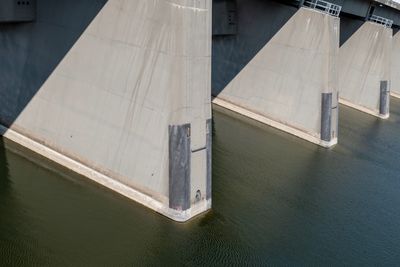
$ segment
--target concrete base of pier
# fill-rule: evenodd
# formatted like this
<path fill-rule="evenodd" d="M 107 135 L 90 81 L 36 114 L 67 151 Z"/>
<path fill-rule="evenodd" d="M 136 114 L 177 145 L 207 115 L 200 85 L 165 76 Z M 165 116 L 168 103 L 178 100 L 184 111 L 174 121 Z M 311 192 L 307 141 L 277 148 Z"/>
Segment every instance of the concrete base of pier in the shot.
<path fill-rule="evenodd" d="M 340 65 L 339 77 L 340 85 L 340 102 L 351 107 L 371 115 L 384 119 L 389 118 L 389 96 L 391 81 L 390 75 L 392 46 L 392 29 L 383 26 L 373 22 L 366 22 L 341 46 L 339 59 Z"/>
<path fill-rule="evenodd" d="M 282 122 L 277 121 L 269 118 L 254 111 L 249 110 L 248 108 L 244 108 L 237 105 L 218 98 L 213 99 L 213 104 L 217 105 L 224 108 L 245 116 L 249 118 L 267 125 L 271 126 L 280 130 L 288 133 L 305 140 L 321 146 L 327 148 L 331 147 L 337 144 L 338 140 L 339 139 L 335 138 L 328 142 L 316 137 L 301 130 L 292 127 Z"/>
<path fill-rule="evenodd" d="M 67 156 L 33 140 L 15 131 L 0 125 L 0 131 L 3 137 L 28 149 L 76 173 L 86 177 L 95 182 L 120 194 L 145 206 L 169 218 L 178 222 L 184 222 L 198 215 L 211 208 L 211 199 L 199 203 L 191 206 L 190 208 L 182 212 L 170 208 L 160 201 L 144 193 L 139 189 L 137 189 L 120 182 L 113 177 L 108 176 L 101 172 L 97 171 L 78 161 L 68 157 Z"/>
<path fill-rule="evenodd" d="M 277 33 L 215 98 L 213 103 L 277 128 L 291 134 L 324 147 L 330 147 L 337 143 L 338 100 L 337 95 L 337 58 L 339 46 L 339 19 L 317 11 L 301 7 Z"/>
<path fill-rule="evenodd" d="M 380 114 L 376 112 L 371 110 L 371 109 L 353 103 L 341 98 L 340 100 L 339 98 L 339 103 L 347 106 L 365 113 L 368 114 L 375 116 L 382 119 L 387 119 L 390 117 L 389 114 Z"/>
<path fill-rule="evenodd" d="M 4 126 L 1 131 L 5 137 L 154 210 L 176 221 L 185 221 L 211 208 L 211 0 L 151 0 L 128 1 L 109 0 L 95 17 L 58 64 L 48 71 L 51 66 L 44 59 L 54 62 L 52 51 L 44 45 L 48 37 L 60 32 L 68 36 L 78 28 L 75 14 L 60 18 L 56 13 L 58 5 L 75 9 L 81 17 L 86 17 L 92 1 L 43 0 L 38 2 L 38 21 L 28 25 L 1 25 L 7 38 L 0 38 L 0 58 L 5 58 L 0 75 L 0 123 Z M 39 76 L 44 74 L 43 68 L 50 73 L 43 83 L 35 87 Z M 54 47 L 60 47 L 58 39 Z"/>
<path fill-rule="evenodd" d="M 400 94 L 395 92 L 391 91 L 391 96 L 398 98 L 400 98 Z"/>

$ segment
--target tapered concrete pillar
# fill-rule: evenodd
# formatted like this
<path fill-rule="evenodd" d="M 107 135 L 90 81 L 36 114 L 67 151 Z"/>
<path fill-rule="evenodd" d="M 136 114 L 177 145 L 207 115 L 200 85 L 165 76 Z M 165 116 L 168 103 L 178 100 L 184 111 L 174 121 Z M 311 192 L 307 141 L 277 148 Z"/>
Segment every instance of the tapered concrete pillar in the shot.
<path fill-rule="evenodd" d="M 340 97 L 340 102 L 351 107 L 372 115 L 382 118 L 389 118 L 389 98 L 391 83 L 390 73 L 391 69 L 392 37 L 392 29 L 376 23 L 368 21 L 363 24 L 340 48 L 339 64 Z"/>
<path fill-rule="evenodd" d="M 7 129 L 5 136 L 97 182 L 147 206 L 177 221 L 185 221 L 211 208 L 211 4 L 211 0 L 141 0 L 129 1 L 109 0 L 49 77 L 17 115 L 13 114 L 6 99 L 18 99 L 24 93 L 14 88 L 11 82 L 0 88 L 0 119 Z M 37 19 L 40 23 L 31 25 L 31 33 L 25 28 L 11 38 L 0 38 L 0 53 L 7 55 L 15 52 L 15 58 L 22 57 L 24 53 L 16 53 L 12 44 L 28 36 L 39 44 L 26 50 L 26 62 L 43 54 L 40 44 L 44 35 L 54 34 L 52 12 L 47 12 L 48 5 L 40 2 Z M 12 72 L 13 68 L 7 68 L 10 77 L 15 77 L 13 82 L 18 83 L 18 75 Z M 74 25 L 63 25 L 65 34 Z M 44 0 L 50 5 L 54 6 L 55 1 Z M 52 51 L 44 51 L 51 56 Z"/>
<path fill-rule="evenodd" d="M 337 85 L 338 81 L 337 70 L 337 63 L 339 44 L 339 18 L 314 10 L 306 8 L 300 8 L 276 34 L 217 96 L 213 101 L 214 103 L 307 140 L 325 147 L 329 147 L 337 143 L 338 101 Z M 260 31 L 264 27 L 260 25 Z"/>
<path fill-rule="evenodd" d="M 392 47 L 391 74 L 391 95 L 395 97 L 400 98 L 400 32 L 397 32 L 393 37 Z"/>

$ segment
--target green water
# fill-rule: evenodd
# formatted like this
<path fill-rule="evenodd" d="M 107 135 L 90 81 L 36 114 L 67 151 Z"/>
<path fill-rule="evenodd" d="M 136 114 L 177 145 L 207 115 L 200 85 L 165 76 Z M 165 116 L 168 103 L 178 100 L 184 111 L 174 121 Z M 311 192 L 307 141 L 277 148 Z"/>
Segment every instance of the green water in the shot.
<path fill-rule="evenodd" d="M 278 131 L 233 115 L 214 110 L 213 177 L 213 211 L 186 224 L 177 224 L 133 202 L 72 174 L 55 172 L 42 167 L 5 148 L 4 142 L 0 146 L 0 266 L 129 266 L 202 265 L 206 266 L 261 265 L 342 265 L 365 266 L 370 265 L 395 266 L 400 263 L 400 102 L 392 99 L 392 117 L 386 122 L 341 106 L 340 117 L 340 144 L 333 149 L 327 150 Z"/>

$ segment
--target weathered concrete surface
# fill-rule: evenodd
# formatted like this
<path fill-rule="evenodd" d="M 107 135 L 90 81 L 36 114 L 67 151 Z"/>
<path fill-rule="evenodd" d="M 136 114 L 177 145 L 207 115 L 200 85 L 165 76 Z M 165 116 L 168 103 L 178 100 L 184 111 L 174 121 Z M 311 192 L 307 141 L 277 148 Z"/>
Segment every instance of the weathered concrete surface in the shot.
<path fill-rule="evenodd" d="M 337 70 L 337 58 L 339 46 L 339 19 L 307 8 L 301 8 L 240 72 L 213 101 L 215 103 L 315 143 L 328 147 L 337 143 Z M 333 93 L 331 125 L 331 141 L 321 141 L 321 125 L 322 93 Z"/>
<path fill-rule="evenodd" d="M 384 118 L 388 118 L 390 114 L 380 114 L 380 97 L 381 83 L 387 80 L 390 87 L 390 76 L 392 44 L 392 29 L 386 28 L 381 25 L 371 22 L 366 22 L 341 46 L 339 56 L 339 63 L 340 99 L 341 103 L 378 117 Z"/>
<path fill-rule="evenodd" d="M 237 17 L 237 33 L 230 35 L 214 35 L 212 42 L 212 96 L 218 96 L 223 90 L 237 75 L 260 51 L 276 34 L 289 20 L 298 10 L 298 7 L 286 5 L 277 1 L 251 0 L 237 0 L 228 2 L 237 2 L 236 19 Z M 217 28 L 215 32 L 219 32 L 218 25 L 224 22 L 224 17 L 215 12 L 225 13 L 219 10 L 218 4 L 227 0 L 214 0 L 215 9 L 213 11 L 214 18 L 212 27 Z"/>
<path fill-rule="evenodd" d="M 107 0 L 82 0 L 78 1 L 62 0 L 39 0 L 37 3 L 37 19 L 32 23 L 0 23 L 0 56 L 1 60 L 0 69 L 0 122 L 5 125 L 9 125 L 13 123 L 16 118 L 31 100 L 78 39 L 104 6 Z"/>
<path fill-rule="evenodd" d="M 0 119 L 8 129 L 5 136 L 143 204 L 175 220 L 184 221 L 210 208 L 211 199 L 206 199 L 208 170 L 207 161 L 207 122 L 211 117 L 211 70 L 211 0 L 143 0 L 129 1 L 109 0 L 40 89 L 21 110 L 17 116 L 6 108 L 7 103 L 0 108 Z M 169 125 L 190 124 L 191 155 L 190 192 L 190 208 L 186 210 L 174 210 L 169 207 Z M 3 99 L 18 99 L 25 93 L 3 85 L 0 90 Z M 13 52 L 5 39 L 0 45 L 3 51 Z M 39 10 L 37 19 L 46 25 L 46 19 Z M 38 57 L 37 53 L 32 55 L 28 49 L 26 54 L 13 56 Z M 38 38 L 31 32 L 30 38 Z M 25 33 L 18 38 L 26 38 Z M 201 198 L 197 198 L 200 190 Z"/>
<path fill-rule="evenodd" d="M 398 32 L 393 36 L 392 49 L 392 58 L 391 62 L 392 64 L 391 71 L 392 69 L 391 76 L 391 95 L 400 98 L 400 32 Z"/>

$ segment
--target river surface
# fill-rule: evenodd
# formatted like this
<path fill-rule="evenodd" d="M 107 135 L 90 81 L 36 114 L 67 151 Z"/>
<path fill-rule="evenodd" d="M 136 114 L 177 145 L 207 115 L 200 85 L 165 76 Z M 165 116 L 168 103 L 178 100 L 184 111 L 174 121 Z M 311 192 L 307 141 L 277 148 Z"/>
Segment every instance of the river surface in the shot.
<path fill-rule="evenodd" d="M 156 213 L 80 177 L 64 171 L 55 171 L 34 162 L 35 158 L 23 152 L 30 161 L 11 151 L 8 143 L 0 142 L 0 266 L 163 266 L 167 265 L 204 266 L 312 265 L 395 266 L 400 264 L 400 101 L 392 99 L 391 118 L 386 122 L 343 106 L 340 106 L 339 145 L 329 151 L 276 130 L 220 110 L 214 109 L 213 146 L 213 210 L 185 224 L 175 223 Z"/>

